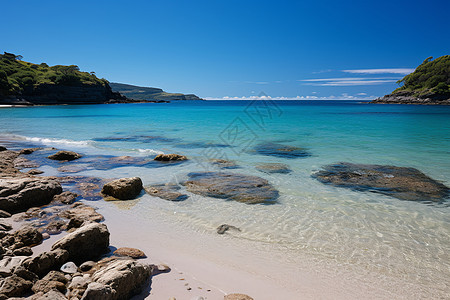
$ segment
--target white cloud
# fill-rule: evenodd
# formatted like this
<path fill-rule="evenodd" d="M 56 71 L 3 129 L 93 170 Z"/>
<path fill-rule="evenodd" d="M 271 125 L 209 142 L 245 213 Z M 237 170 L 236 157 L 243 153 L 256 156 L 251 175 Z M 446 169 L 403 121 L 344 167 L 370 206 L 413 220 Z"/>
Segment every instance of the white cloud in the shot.
<path fill-rule="evenodd" d="M 355 74 L 399 74 L 406 75 L 412 73 L 416 69 L 406 68 L 387 68 L 383 69 L 366 69 L 346 70 L 342 70 L 342 72 L 350 73 Z"/>
<path fill-rule="evenodd" d="M 321 86 L 356 86 L 373 85 L 377 85 L 389 83 L 393 83 L 397 82 L 401 78 L 393 77 L 367 78 L 350 77 L 352 78 L 333 78 L 317 79 L 313 79 L 297 80 L 303 82 L 304 85 Z"/>
<path fill-rule="evenodd" d="M 333 96 L 335 95 L 321 97 L 315 96 L 301 96 L 291 97 L 279 96 L 275 97 L 267 96 L 244 96 L 240 97 L 234 96 L 235 97 L 230 96 L 220 97 L 206 97 L 205 100 L 372 100 L 378 97 L 376 96 L 368 96 L 362 97 L 363 95 L 358 94 L 354 96 L 350 95 L 346 93 L 344 93 L 339 96 Z"/>
<path fill-rule="evenodd" d="M 359 96 L 364 96 L 368 94 L 362 92 L 362 93 L 355 94 Z"/>

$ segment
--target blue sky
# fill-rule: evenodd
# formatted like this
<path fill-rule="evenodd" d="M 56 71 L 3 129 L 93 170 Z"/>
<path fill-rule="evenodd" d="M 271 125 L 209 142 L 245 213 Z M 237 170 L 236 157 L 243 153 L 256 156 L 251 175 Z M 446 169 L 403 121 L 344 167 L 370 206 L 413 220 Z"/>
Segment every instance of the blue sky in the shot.
<path fill-rule="evenodd" d="M 0 50 L 23 55 L 24 60 L 36 63 L 45 62 L 49 64 L 75 64 L 85 71 L 95 71 L 98 76 L 116 82 L 158 87 L 171 92 L 194 93 L 202 97 L 220 98 L 225 97 L 251 97 L 263 92 L 272 97 L 315 97 L 322 99 L 381 96 L 396 88 L 395 81 L 401 78 L 429 56 L 437 57 L 448 54 L 450 49 L 450 0 L 408 1 L 330 1 L 234 1 L 194 1 L 18 1 L 2 2 L 2 33 L 0 37 Z"/>

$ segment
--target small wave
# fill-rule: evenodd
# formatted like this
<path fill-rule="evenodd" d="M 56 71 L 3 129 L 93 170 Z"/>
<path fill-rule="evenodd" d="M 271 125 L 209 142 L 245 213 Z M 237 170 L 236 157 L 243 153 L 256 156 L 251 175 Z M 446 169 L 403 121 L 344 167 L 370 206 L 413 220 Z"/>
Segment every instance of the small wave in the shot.
<path fill-rule="evenodd" d="M 30 137 L 23 137 L 25 140 L 34 142 L 38 142 L 44 144 L 59 144 L 72 145 L 85 146 L 90 144 L 90 142 L 88 141 L 77 141 L 65 139 L 54 139 L 50 138 Z"/>
<path fill-rule="evenodd" d="M 163 152 L 161 151 L 156 150 L 152 149 L 132 149 L 134 150 L 140 152 L 138 153 L 153 154 L 163 154 Z"/>

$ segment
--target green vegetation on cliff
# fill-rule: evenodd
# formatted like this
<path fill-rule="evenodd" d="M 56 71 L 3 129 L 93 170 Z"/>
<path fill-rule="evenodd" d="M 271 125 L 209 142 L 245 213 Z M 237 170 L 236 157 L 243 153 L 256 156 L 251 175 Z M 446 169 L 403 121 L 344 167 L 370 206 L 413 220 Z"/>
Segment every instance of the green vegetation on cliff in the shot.
<path fill-rule="evenodd" d="M 402 86 L 396 89 L 393 94 L 403 91 L 407 92 L 411 92 L 416 96 L 420 98 L 425 97 L 436 96 L 441 98 L 444 97 L 450 98 L 450 55 L 445 55 L 433 60 L 432 57 L 427 58 L 422 64 L 418 66 L 414 72 L 406 76 L 397 82 Z"/>
<path fill-rule="evenodd" d="M 97 78 L 94 73 L 81 72 L 78 66 L 74 65 L 67 66 L 57 65 L 50 67 L 45 63 L 37 64 L 21 61 L 22 56 L 17 56 L 13 54 L 5 52 L 2 56 L 0 53 L 0 96 L 19 95 L 30 93 L 36 86 L 44 84 L 52 85 L 71 86 L 94 85 L 106 86 L 109 83 L 104 79 Z"/>

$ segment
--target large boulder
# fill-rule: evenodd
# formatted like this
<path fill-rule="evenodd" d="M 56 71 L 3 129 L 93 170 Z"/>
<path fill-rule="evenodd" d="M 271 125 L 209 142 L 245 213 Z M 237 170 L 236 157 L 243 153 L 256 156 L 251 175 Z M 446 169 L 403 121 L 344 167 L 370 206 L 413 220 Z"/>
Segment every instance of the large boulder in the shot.
<path fill-rule="evenodd" d="M 439 202 L 450 196 L 450 189 L 443 184 L 429 177 L 418 170 L 413 168 L 391 166 L 389 165 L 376 165 L 345 163 L 339 163 L 337 164 L 325 166 L 324 169 L 314 174 L 313 177 L 317 178 L 320 182 L 340 187 L 344 187 L 359 191 L 368 191 L 388 195 L 403 200 L 426 201 Z"/>
<path fill-rule="evenodd" d="M 48 273 L 49 271 L 58 269 L 65 263 L 69 260 L 69 253 L 67 250 L 59 249 L 55 249 L 55 250 L 44 252 L 35 257 L 29 258 L 25 260 L 22 264 L 24 268 L 36 274 L 41 277 Z"/>
<path fill-rule="evenodd" d="M 70 161 L 78 159 L 82 157 L 81 155 L 75 152 L 71 151 L 58 151 L 58 152 L 52 155 L 48 156 L 49 159 L 63 161 Z"/>
<path fill-rule="evenodd" d="M 132 259 L 112 259 L 108 258 L 99 262 L 98 265 L 94 267 L 95 270 L 91 277 L 92 281 L 96 283 L 94 291 L 89 290 L 94 288 L 91 282 L 82 299 L 112 299 L 128 299 L 132 296 L 139 293 L 148 281 L 151 275 L 151 266 L 136 261 Z M 103 295 L 103 297 L 98 298 L 97 294 Z M 105 293 L 110 295 L 104 295 Z"/>
<path fill-rule="evenodd" d="M 12 177 L 8 178 L 0 178 L 0 209 L 12 213 L 26 211 L 29 207 L 40 206 L 47 204 L 52 200 L 54 196 L 62 192 L 61 184 L 56 180 L 51 178 L 35 177 Z"/>
<path fill-rule="evenodd" d="M 29 292 L 32 286 L 33 285 L 31 281 L 26 280 L 16 275 L 12 275 L 12 276 L 5 278 L 0 284 L 0 294 L 2 294 L 8 297 L 19 297 L 24 295 L 28 292 Z"/>
<path fill-rule="evenodd" d="M 78 264 L 87 260 L 95 259 L 108 251 L 110 234 L 105 224 L 91 223 L 81 227 L 65 236 L 52 245 L 52 250 L 61 249 L 69 251 L 69 259 Z"/>
<path fill-rule="evenodd" d="M 190 180 L 184 183 L 188 191 L 205 196 L 237 201 L 249 204 L 264 203 L 272 203 L 276 201 L 279 195 L 278 191 L 269 184 L 267 180 L 259 177 L 239 174 L 220 172 L 200 172 L 198 173 L 192 173 L 188 174 Z"/>
<path fill-rule="evenodd" d="M 104 185 L 102 191 L 103 194 L 109 196 L 122 200 L 127 200 L 136 198 L 141 192 L 143 187 L 142 180 L 138 177 L 134 177 L 130 178 L 123 178 L 112 181 Z"/>

